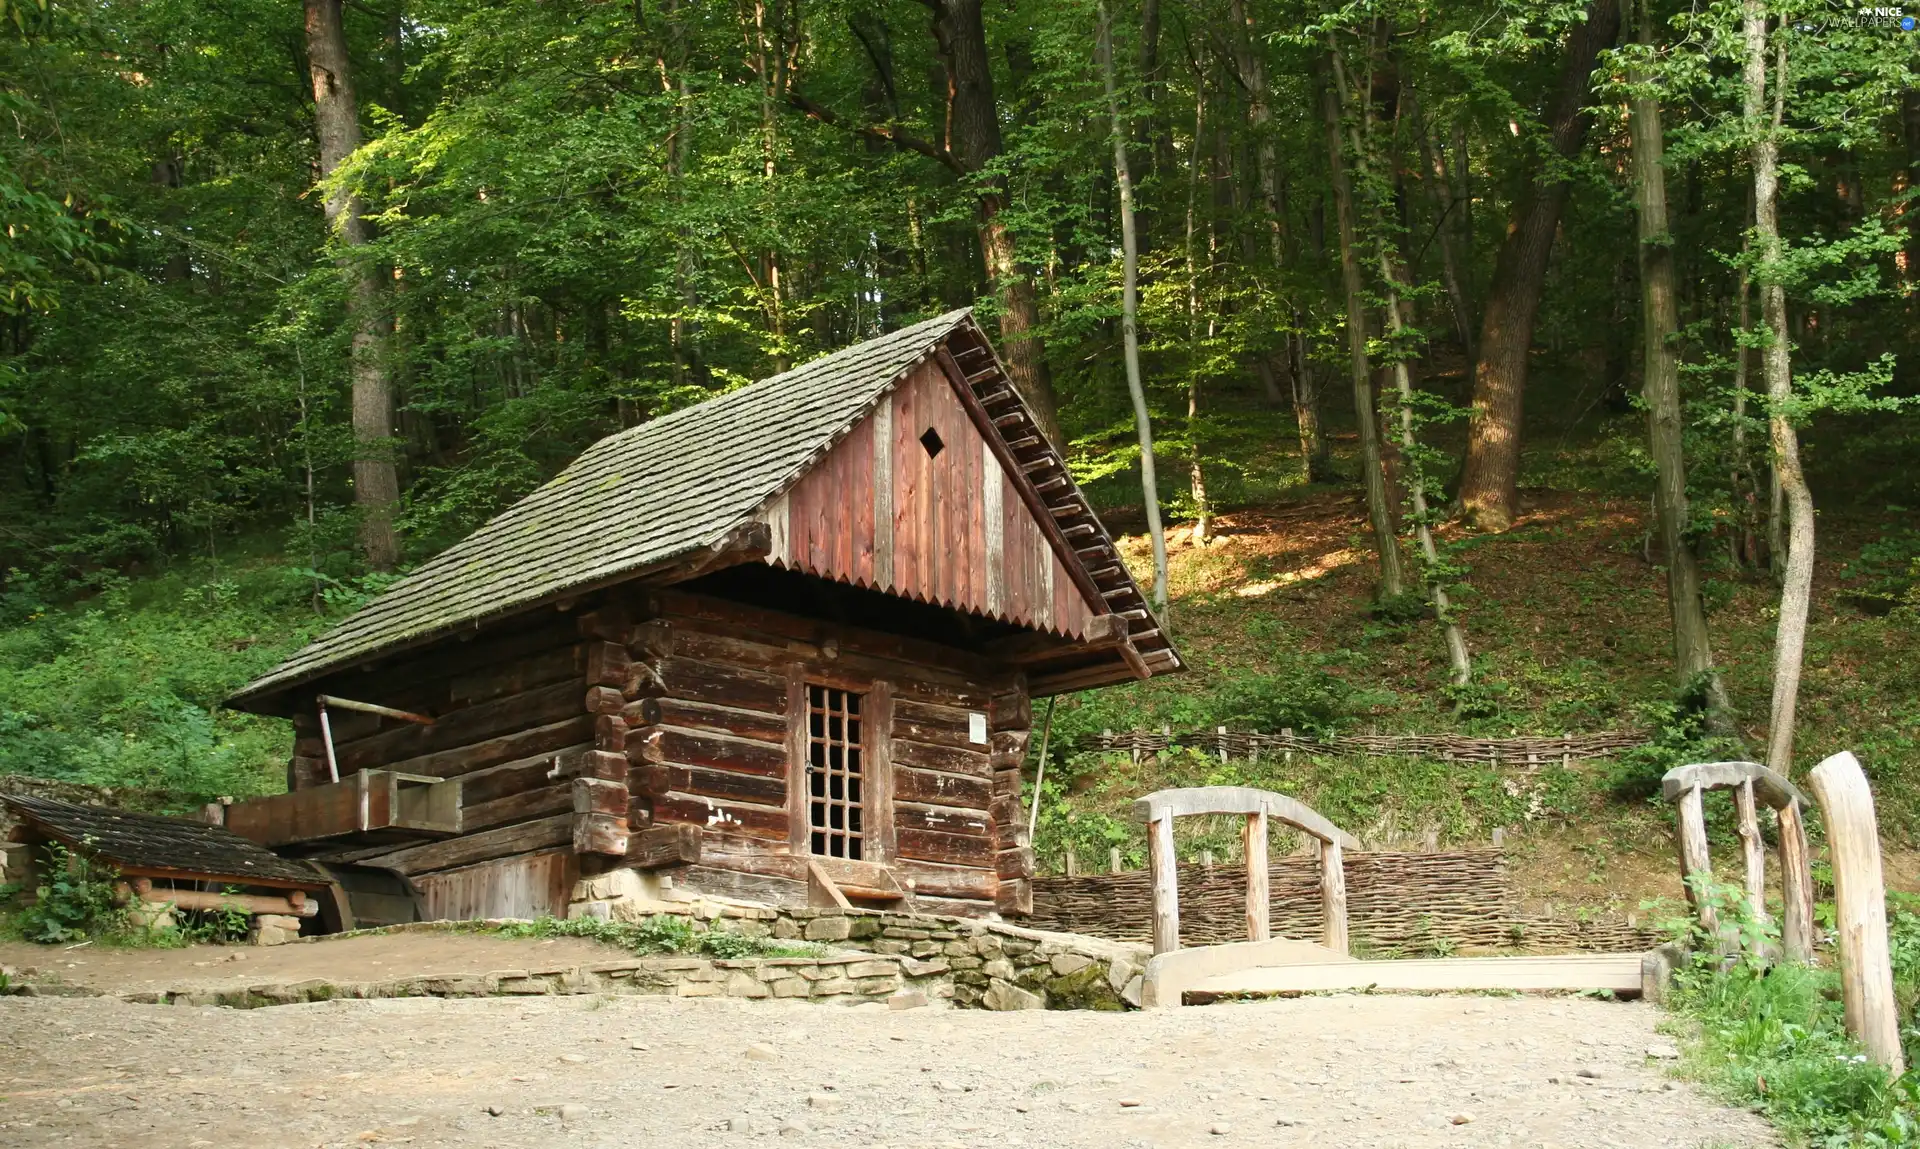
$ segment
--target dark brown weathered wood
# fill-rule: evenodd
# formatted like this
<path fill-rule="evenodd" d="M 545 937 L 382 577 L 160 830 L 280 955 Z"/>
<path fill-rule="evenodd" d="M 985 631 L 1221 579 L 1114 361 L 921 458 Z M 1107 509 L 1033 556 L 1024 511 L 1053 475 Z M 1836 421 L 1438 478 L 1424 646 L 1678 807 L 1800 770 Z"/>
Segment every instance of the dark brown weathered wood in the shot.
<path fill-rule="evenodd" d="M 602 813 L 577 813 L 573 816 L 572 841 L 575 853 L 620 856 L 625 856 L 628 842 L 627 825 L 623 810 L 619 815 Z"/>
<path fill-rule="evenodd" d="M 389 767 L 398 772 L 439 777 L 452 777 L 500 765 L 523 761 L 533 756 L 562 751 L 593 739 L 593 718 L 582 714 L 472 743 L 393 762 Z"/>
<path fill-rule="evenodd" d="M 649 660 L 636 664 L 637 690 L 642 696 L 663 697 L 706 704 L 778 714 L 784 711 L 786 695 L 785 684 L 780 677 L 749 669 L 676 657 Z"/>
<path fill-rule="evenodd" d="M 772 776 L 673 764 L 654 764 L 634 771 L 632 776 L 636 790 L 650 797 L 657 797 L 671 791 L 689 795 L 729 801 L 742 801 L 771 806 L 786 804 L 788 783 L 784 773 Z"/>
<path fill-rule="evenodd" d="M 864 791 L 867 861 L 888 862 L 895 856 L 897 849 L 895 837 L 899 814 L 892 761 L 894 706 L 891 683 L 879 680 L 866 695 L 865 724 Z"/>
<path fill-rule="evenodd" d="M 776 744 L 655 725 L 630 735 L 627 741 L 627 759 L 636 764 L 669 764 L 706 767 L 782 779 L 786 776 L 789 758 L 786 749 Z"/>
<path fill-rule="evenodd" d="M 598 641 L 586 644 L 585 655 L 585 681 L 590 686 L 601 686 L 624 690 L 628 684 L 631 671 L 631 660 L 626 645 L 604 641 Z"/>
<path fill-rule="evenodd" d="M 939 746 L 896 738 L 893 743 L 893 760 L 896 765 L 983 778 L 991 777 L 991 765 L 989 755 L 982 751 L 949 746 Z"/>
<path fill-rule="evenodd" d="M 571 780 L 572 810 L 577 814 L 602 814 L 620 817 L 623 825 L 628 805 L 628 788 L 624 781 L 609 781 L 592 778 L 581 777 Z"/>
<path fill-rule="evenodd" d="M 433 726 L 407 725 L 336 747 L 336 757 L 343 776 L 363 768 L 374 768 L 435 752 L 463 747 L 584 714 L 581 686 L 575 682 L 563 682 L 508 696 L 440 716 Z"/>
<path fill-rule="evenodd" d="M 648 698 L 629 705 L 641 724 L 676 727 L 783 745 L 789 727 L 785 716 L 757 711 L 737 709 L 669 698 Z"/>
<path fill-rule="evenodd" d="M 571 780 L 523 790 L 462 808 L 462 833 L 469 835 L 500 826 L 571 812 L 573 808 Z"/>
<path fill-rule="evenodd" d="M 895 801 L 914 802 L 976 810 L 989 810 L 991 783 L 977 776 L 961 775 L 896 766 L 893 772 Z"/>
<path fill-rule="evenodd" d="M 984 811 L 909 802 L 895 803 L 893 817 L 896 827 L 972 836 L 987 840 L 991 831 L 990 820 Z"/>
<path fill-rule="evenodd" d="M 687 824 L 677 824 L 652 827 L 638 832 L 630 832 L 625 863 L 636 868 L 649 869 L 672 865 L 699 863 L 702 853 L 702 835 L 699 827 Z"/>
<path fill-rule="evenodd" d="M 988 868 L 996 865 L 992 842 L 985 837 L 968 834 L 948 833 L 898 826 L 896 830 L 898 857 L 952 865 Z"/>
<path fill-rule="evenodd" d="M 707 798 L 675 791 L 653 800 L 653 817 L 656 824 L 687 823 L 703 827 L 707 832 L 785 842 L 790 834 L 792 822 L 786 806 L 772 807 Z"/>
<path fill-rule="evenodd" d="M 395 870 L 403 874 L 428 872 L 532 851 L 572 841 L 574 815 L 567 813 L 415 847 L 410 847 L 362 859 L 362 864 Z"/>

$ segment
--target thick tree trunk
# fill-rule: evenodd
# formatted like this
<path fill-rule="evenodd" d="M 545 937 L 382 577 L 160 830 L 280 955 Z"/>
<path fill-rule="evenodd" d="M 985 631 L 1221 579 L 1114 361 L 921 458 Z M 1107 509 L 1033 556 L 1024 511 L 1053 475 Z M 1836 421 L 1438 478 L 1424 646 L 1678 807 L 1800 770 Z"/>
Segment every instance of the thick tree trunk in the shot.
<path fill-rule="evenodd" d="M 341 264 L 352 278 L 351 302 L 353 333 L 351 344 L 352 422 L 355 450 L 352 468 L 356 502 L 361 515 L 360 540 L 366 563 L 375 570 L 390 570 L 398 563 L 398 545 L 392 519 L 399 497 L 395 452 L 393 387 L 381 351 L 387 327 L 377 270 L 347 253 Z M 341 0 L 305 0 L 306 32 L 322 178 L 330 175 L 362 142 L 341 15 Z M 327 221 L 348 249 L 369 244 L 373 233 L 356 198 L 337 190 L 327 196 L 324 207 Z"/>
<path fill-rule="evenodd" d="M 1769 126 L 1765 117 L 1768 35 L 1765 0 L 1745 0 L 1743 7 L 1746 52 L 1743 111 L 1752 142 L 1755 235 L 1759 246 L 1762 318 L 1769 337 L 1761 358 L 1769 404 L 1769 430 L 1774 470 L 1787 510 L 1787 544 L 1777 625 L 1767 759 L 1769 767 L 1786 777 L 1791 771 L 1797 701 L 1811 596 L 1815 543 L 1814 505 L 1801 464 L 1796 431 L 1786 411 L 1793 393 L 1786 301 L 1780 278 L 1781 242 L 1777 209 L 1779 166 L 1778 132 L 1783 114 L 1787 80 L 1787 50 L 1784 40 L 1779 44 L 1772 121 Z"/>
<path fill-rule="evenodd" d="M 1057 404 L 1042 338 L 1038 296 L 1032 276 L 1018 258 L 1015 240 L 1002 215 L 1006 194 L 1002 180 L 986 180 L 980 195 L 980 234 L 986 270 L 994 286 L 999 307 L 1000 347 L 1012 382 L 1052 441 L 1065 446 L 1057 419 Z M 979 174 L 1001 155 L 1003 145 L 980 0 L 934 0 L 933 29 L 947 70 L 949 139 L 946 146 L 966 172 Z"/>
<path fill-rule="evenodd" d="M 1515 519 L 1527 362 L 1554 238 L 1570 184 L 1562 173 L 1550 168 L 1528 183 L 1514 210 L 1512 226 L 1501 248 L 1485 300 L 1475 373 L 1469 438 L 1459 497 L 1462 512 L 1477 528 L 1504 531 Z M 1558 84 L 1548 114 L 1549 142 L 1558 166 L 1575 158 L 1586 135 L 1589 80 L 1600 51 L 1613 45 L 1619 28 L 1619 0 L 1592 0 L 1584 23 L 1570 30 Z"/>
<path fill-rule="evenodd" d="M 1098 0 L 1098 51 L 1110 118 L 1123 245 L 1123 282 L 1122 325 L 1125 368 L 1141 453 L 1140 465 L 1144 507 L 1153 554 L 1155 575 L 1152 597 L 1154 609 L 1165 627 L 1168 602 L 1168 559 L 1158 500 L 1157 479 L 1148 406 L 1141 372 L 1137 326 L 1138 304 L 1138 245 L 1134 218 L 1131 173 L 1126 149 L 1127 137 L 1117 92 L 1112 47 L 1111 24 L 1105 0 Z"/>
<path fill-rule="evenodd" d="M 1664 144 L 1661 112 L 1657 97 L 1641 89 L 1631 97 L 1629 109 L 1634 197 L 1637 214 L 1643 321 L 1643 394 L 1648 411 L 1650 452 L 1657 472 L 1655 502 L 1659 536 L 1665 556 L 1677 678 L 1683 688 L 1693 688 L 1704 675 L 1708 707 L 1724 723 L 1728 709 L 1724 686 L 1714 668 L 1696 555 L 1686 534 L 1688 515 L 1678 359 L 1674 343 L 1678 330 L 1675 277 L 1662 157 Z M 1650 18 L 1642 12 L 1640 34 L 1643 43 L 1651 41 Z M 1636 83 L 1647 84 L 1645 75 L 1637 75 Z"/>
<path fill-rule="evenodd" d="M 1347 317 L 1347 331 L 1356 423 L 1361 450 L 1361 471 L 1380 570 L 1379 594 L 1383 598 L 1397 598 L 1405 592 L 1405 575 L 1398 547 L 1384 466 L 1367 345 L 1367 321 L 1363 279 L 1358 259 L 1353 191 L 1343 150 L 1340 97 L 1331 81 L 1324 77 L 1320 80 L 1322 109 L 1331 183 L 1335 207 Z M 1330 74 L 1337 69 L 1337 57 L 1330 44 L 1328 62 Z"/>

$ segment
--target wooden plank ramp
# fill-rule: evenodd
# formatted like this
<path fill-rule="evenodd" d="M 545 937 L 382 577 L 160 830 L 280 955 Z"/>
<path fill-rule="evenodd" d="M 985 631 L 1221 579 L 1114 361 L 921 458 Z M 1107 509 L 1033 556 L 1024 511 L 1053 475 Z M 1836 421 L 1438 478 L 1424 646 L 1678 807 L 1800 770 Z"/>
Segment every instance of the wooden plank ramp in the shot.
<path fill-rule="evenodd" d="M 1498 957 L 1314 962 L 1258 966 L 1201 978 L 1183 988 L 1185 994 L 1202 997 L 1352 990 L 1395 992 L 1504 991 L 1528 992 L 1605 990 L 1624 995 L 1637 995 L 1641 989 L 1641 954 Z"/>

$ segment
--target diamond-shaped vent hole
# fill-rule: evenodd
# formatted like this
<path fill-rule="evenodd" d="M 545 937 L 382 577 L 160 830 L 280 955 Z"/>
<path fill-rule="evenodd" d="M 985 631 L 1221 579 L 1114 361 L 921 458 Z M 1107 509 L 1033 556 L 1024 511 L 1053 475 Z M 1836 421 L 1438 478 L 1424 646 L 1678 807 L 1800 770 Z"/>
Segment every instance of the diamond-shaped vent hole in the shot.
<path fill-rule="evenodd" d="M 930 427 L 921 435 L 919 440 L 923 446 L 929 458 L 937 457 L 944 448 L 945 444 L 935 429 Z"/>

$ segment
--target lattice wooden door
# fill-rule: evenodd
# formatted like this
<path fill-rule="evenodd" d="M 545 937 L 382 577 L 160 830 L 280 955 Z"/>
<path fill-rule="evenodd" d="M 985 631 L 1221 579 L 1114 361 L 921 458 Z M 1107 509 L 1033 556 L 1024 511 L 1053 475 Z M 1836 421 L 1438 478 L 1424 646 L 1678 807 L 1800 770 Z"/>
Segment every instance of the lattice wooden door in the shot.
<path fill-rule="evenodd" d="M 863 781 L 864 757 L 862 694 L 811 684 L 807 686 L 808 708 L 808 795 L 811 854 L 858 860 L 864 858 L 865 830 Z"/>

